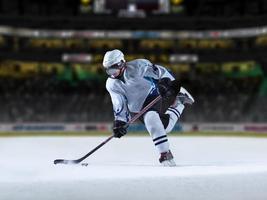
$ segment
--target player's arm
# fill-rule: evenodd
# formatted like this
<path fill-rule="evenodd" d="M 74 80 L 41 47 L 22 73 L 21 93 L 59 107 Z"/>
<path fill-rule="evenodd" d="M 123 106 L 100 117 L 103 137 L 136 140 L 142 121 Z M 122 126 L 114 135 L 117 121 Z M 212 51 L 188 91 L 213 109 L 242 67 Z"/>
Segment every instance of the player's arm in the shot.
<path fill-rule="evenodd" d="M 115 137 L 119 138 L 123 136 L 127 133 L 128 123 L 130 116 L 129 111 L 127 105 L 127 100 L 124 95 L 123 95 L 116 91 L 112 90 L 109 88 L 108 90 L 110 94 L 113 107 L 114 116 L 113 131 L 114 137 Z"/>
<path fill-rule="evenodd" d="M 172 74 L 164 67 L 159 65 L 153 64 L 151 62 L 147 61 L 146 68 L 144 75 L 144 76 L 148 76 L 158 80 L 158 90 L 162 97 L 168 97 L 176 93 L 175 91 L 179 89 L 177 85 L 178 85 L 177 82 Z"/>
<path fill-rule="evenodd" d="M 149 60 L 143 59 L 142 60 L 143 72 L 143 76 L 147 76 L 158 80 L 165 78 L 169 78 L 171 80 L 175 80 L 175 79 L 169 70 L 168 71 L 165 67 L 155 64 L 151 63 Z"/>

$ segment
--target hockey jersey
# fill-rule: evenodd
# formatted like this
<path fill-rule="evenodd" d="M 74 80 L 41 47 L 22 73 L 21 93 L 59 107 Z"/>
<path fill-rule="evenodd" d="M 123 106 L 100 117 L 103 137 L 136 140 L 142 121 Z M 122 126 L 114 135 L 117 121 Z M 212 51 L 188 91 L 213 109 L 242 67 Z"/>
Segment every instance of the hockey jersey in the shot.
<path fill-rule="evenodd" d="M 167 77 L 174 81 L 174 78 L 169 71 L 165 68 L 161 66 L 153 64 L 148 60 L 144 59 L 136 59 L 126 63 L 126 68 L 123 74 L 120 78 L 108 78 L 106 82 L 106 87 L 111 96 L 111 100 L 113 105 L 114 116 L 115 120 L 119 120 L 127 122 L 130 120 L 130 112 L 136 113 L 141 110 L 146 99 L 150 95 L 159 95 L 157 88 L 157 83 L 160 78 Z"/>

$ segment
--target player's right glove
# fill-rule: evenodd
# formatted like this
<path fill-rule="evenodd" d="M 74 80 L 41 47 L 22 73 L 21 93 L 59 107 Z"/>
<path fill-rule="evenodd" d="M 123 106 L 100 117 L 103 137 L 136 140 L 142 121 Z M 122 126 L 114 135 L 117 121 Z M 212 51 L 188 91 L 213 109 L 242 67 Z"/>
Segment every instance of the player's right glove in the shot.
<path fill-rule="evenodd" d="M 119 138 L 123 136 L 127 133 L 128 123 L 125 122 L 120 120 L 115 120 L 113 126 L 113 135 L 115 138 Z"/>
<path fill-rule="evenodd" d="M 171 79 L 167 78 L 163 78 L 159 80 L 158 85 L 158 89 L 160 94 L 163 98 L 167 98 L 173 95 L 174 93 L 173 86 L 172 88 L 172 83 Z"/>

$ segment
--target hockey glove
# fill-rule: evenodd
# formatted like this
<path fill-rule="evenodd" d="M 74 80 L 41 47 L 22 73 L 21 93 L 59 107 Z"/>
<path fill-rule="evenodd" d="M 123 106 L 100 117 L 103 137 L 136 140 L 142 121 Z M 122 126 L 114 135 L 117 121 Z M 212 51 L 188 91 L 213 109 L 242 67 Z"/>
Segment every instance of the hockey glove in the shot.
<path fill-rule="evenodd" d="M 126 122 L 118 120 L 115 120 L 113 126 L 113 134 L 115 138 L 119 138 L 123 136 L 127 133 L 127 129 L 129 125 Z"/>
<path fill-rule="evenodd" d="M 173 95 L 174 93 L 174 91 L 172 85 L 172 81 L 168 78 L 163 78 L 159 80 L 158 85 L 158 89 L 160 94 L 163 98 L 167 98 Z"/>

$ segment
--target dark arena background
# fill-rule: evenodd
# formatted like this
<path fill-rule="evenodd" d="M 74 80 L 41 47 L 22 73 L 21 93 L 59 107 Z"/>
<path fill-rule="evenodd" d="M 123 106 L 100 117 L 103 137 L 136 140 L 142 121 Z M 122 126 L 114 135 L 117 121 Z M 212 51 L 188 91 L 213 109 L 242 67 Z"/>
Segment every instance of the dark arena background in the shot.
<path fill-rule="evenodd" d="M 267 1 L 263 0 L 75 0 L 48 0 L 44 1 L 24 0 L 0 0 L 0 150 L 1 154 L 0 169 L 0 200 L 25 199 L 53 200 L 60 199 L 140 199 L 231 200 L 267 200 L 267 155 Z M 195 98 L 195 103 L 186 109 L 169 138 L 177 164 L 176 168 L 164 168 L 160 166 L 151 138 L 142 124 L 137 122 L 129 126 L 129 134 L 120 140 L 114 139 L 99 150 L 86 160 L 86 165 L 53 165 L 53 159 L 62 158 L 76 159 L 84 155 L 112 134 L 113 112 L 110 96 L 105 87 L 107 77 L 102 62 L 105 51 L 119 49 L 124 52 L 127 61 L 138 58 L 145 58 L 170 70 L 180 82 Z"/>

